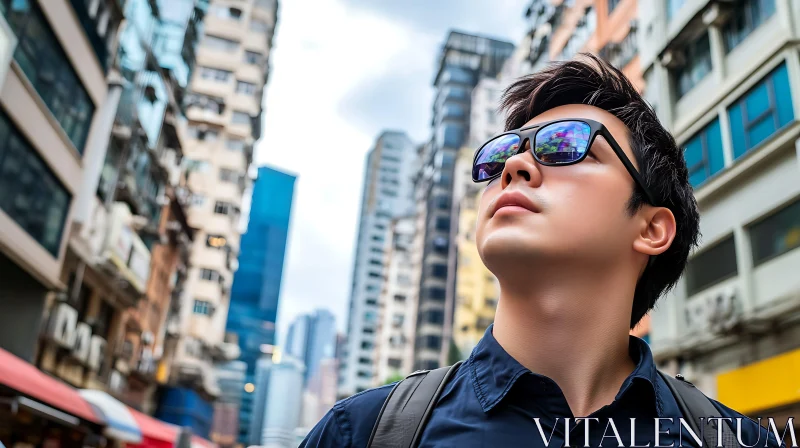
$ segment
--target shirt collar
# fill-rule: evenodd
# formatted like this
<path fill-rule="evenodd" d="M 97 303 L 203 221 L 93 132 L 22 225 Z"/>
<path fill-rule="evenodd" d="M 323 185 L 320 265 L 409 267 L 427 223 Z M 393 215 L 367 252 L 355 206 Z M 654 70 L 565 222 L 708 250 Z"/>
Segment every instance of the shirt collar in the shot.
<path fill-rule="evenodd" d="M 475 391 L 484 412 L 489 412 L 502 401 L 508 392 L 521 377 L 526 374 L 538 375 L 533 373 L 517 361 L 503 349 L 493 336 L 493 323 L 487 329 L 483 337 L 472 351 L 469 360 L 469 371 Z M 657 370 L 648 344 L 636 336 L 630 336 L 629 349 L 631 357 L 636 364 L 635 370 L 627 377 L 615 398 L 616 401 L 627 392 L 637 378 L 649 384 L 653 394 L 658 415 L 662 416 L 662 407 L 660 402 Z"/>

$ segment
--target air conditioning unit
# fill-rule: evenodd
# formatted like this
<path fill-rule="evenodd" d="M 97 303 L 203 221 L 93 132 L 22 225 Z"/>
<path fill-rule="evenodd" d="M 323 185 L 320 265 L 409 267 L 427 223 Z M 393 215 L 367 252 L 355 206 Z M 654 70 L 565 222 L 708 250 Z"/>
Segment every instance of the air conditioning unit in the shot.
<path fill-rule="evenodd" d="M 718 1 L 712 3 L 702 14 L 702 21 L 705 26 L 723 26 L 728 20 L 733 9 L 733 5 L 737 2 L 731 0 L 723 1 L 716 0 Z"/>
<path fill-rule="evenodd" d="M 134 230 L 139 230 L 147 226 L 149 221 L 146 217 L 138 215 L 131 216 L 130 225 Z"/>
<path fill-rule="evenodd" d="M 91 336 L 92 338 L 91 328 L 88 324 L 81 322 L 75 327 L 75 340 L 71 352 L 73 357 L 83 363 L 86 363 L 89 357 L 90 352 Z"/>
<path fill-rule="evenodd" d="M 170 201 L 169 197 L 163 194 L 162 194 L 157 197 L 156 202 L 158 205 L 163 206 L 167 205 L 171 202 Z"/>
<path fill-rule="evenodd" d="M 141 340 L 145 345 L 149 345 L 153 344 L 154 340 L 154 336 L 152 332 L 148 331 L 144 331 L 141 336 Z"/>
<path fill-rule="evenodd" d="M 665 67 L 672 69 L 681 68 L 685 63 L 685 57 L 682 51 L 674 49 L 669 49 L 664 52 L 660 59 L 661 64 Z"/>
<path fill-rule="evenodd" d="M 51 313 L 49 324 L 45 335 L 64 348 L 70 348 L 74 345 L 75 331 L 78 320 L 78 312 L 66 303 L 59 303 Z"/>
<path fill-rule="evenodd" d="M 96 335 L 91 337 L 89 353 L 87 363 L 88 367 L 94 371 L 99 371 L 105 356 L 106 342 L 104 338 Z"/>

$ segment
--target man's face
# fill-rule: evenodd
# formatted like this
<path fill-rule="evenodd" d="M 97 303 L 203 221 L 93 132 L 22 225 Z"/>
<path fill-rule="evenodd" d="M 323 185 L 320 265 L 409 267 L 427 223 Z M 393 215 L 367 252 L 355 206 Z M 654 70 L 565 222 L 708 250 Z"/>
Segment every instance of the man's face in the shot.
<path fill-rule="evenodd" d="M 504 271 L 521 266 L 551 266 L 565 261 L 574 268 L 603 266 L 624 255 L 631 256 L 633 242 L 639 230 L 635 220 L 627 213 L 627 205 L 634 189 L 634 181 L 610 146 L 603 137 L 597 136 L 594 141 L 586 158 L 579 163 L 565 166 L 541 166 L 533 157 L 528 142 L 524 151 L 507 160 L 502 175 L 488 184 L 481 198 L 478 217 L 476 238 L 478 250 L 485 264 L 502 281 Z M 635 158 L 628 142 L 628 129 L 620 120 L 604 110 L 589 105 L 565 105 L 547 111 L 529 121 L 525 126 L 563 118 L 587 118 L 603 123 L 635 165 Z M 528 201 L 533 210 L 512 206 L 498 207 L 500 201 L 505 201 L 517 194 Z"/>

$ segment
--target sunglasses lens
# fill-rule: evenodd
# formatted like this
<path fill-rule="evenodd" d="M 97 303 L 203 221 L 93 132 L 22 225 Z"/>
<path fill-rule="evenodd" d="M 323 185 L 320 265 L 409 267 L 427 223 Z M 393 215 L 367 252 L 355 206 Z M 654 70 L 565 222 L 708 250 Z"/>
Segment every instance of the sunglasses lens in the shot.
<path fill-rule="evenodd" d="M 520 140 L 519 136 L 512 134 L 508 134 L 499 136 L 488 142 L 480 149 L 473 166 L 472 175 L 474 182 L 483 181 L 501 173 L 507 160 L 517 153 L 520 144 Z"/>
<path fill-rule="evenodd" d="M 581 159 L 589 149 L 589 139 L 591 135 L 591 128 L 587 123 L 576 121 L 565 121 L 548 125 L 538 131 L 535 138 L 534 153 L 539 161 L 549 164 L 569 164 Z"/>

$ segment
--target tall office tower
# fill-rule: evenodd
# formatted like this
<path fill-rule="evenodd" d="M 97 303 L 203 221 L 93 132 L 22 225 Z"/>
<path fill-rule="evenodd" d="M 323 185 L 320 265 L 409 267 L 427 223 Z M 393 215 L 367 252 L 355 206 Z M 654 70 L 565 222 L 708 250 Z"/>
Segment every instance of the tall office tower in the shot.
<path fill-rule="evenodd" d="M 408 216 L 394 219 L 387 232 L 387 245 L 385 259 L 385 279 L 381 293 L 379 319 L 377 330 L 378 334 L 374 359 L 375 371 L 373 379 L 373 386 L 383 385 L 390 379 L 406 375 L 412 372 L 413 360 L 413 343 L 416 314 L 416 288 L 413 280 L 414 270 L 412 248 L 416 227 L 416 216 Z M 443 322 L 444 315 L 439 311 L 431 311 L 442 315 L 434 319 Z"/>
<path fill-rule="evenodd" d="M 285 353 L 302 361 L 306 367 L 304 378 L 306 385 L 318 372 L 320 362 L 324 359 L 334 358 L 335 354 L 336 337 L 335 318 L 331 312 L 325 309 L 318 309 L 312 313 L 298 316 L 290 325 L 285 346 Z"/>
<path fill-rule="evenodd" d="M 379 307 L 379 300 L 384 272 L 384 252 L 387 246 L 386 237 L 392 218 L 409 214 L 413 206 L 412 195 L 416 153 L 415 147 L 404 132 L 384 131 L 379 137 L 367 157 L 357 240 L 347 327 L 347 340 L 340 366 L 339 394 L 348 396 L 370 387 L 374 373 L 373 358 Z"/>
<path fill-rule="evenodd" d="M 263 353 L 275 343 L 275 325 L 280 294 L 293 196 L 296 177 L 269 167 L 260 167 L 253 187 L 247 231 L 242 237 L 239 258 L 239 268 L 234 277 L 230 306 L 227 318 L 226 333 L 229 340 L 237 342 L 241 353 L 239 359 L 247 364 L 246 382 L 254 383 L 256 363 Z M 252 409 L 252 394 L 241 390 L 242 398 L 240 413 L 239 440 L 243 443 L 248 438 Z"/>
<path fill-rule="evenodd" d="M 499 293 L 499 288 L 496 278 L 484 265 L 477 251 L 475 236 L 478 206 L 484 185 L 473 183 L 471 177 L 474 154 L 485 141 L 502 132 L 504 124 L 498 109 L 502 92 L 499 79 L 486 77 L 480 80 L 472 92 L 469 136 L 468 142 L 459 152 L 454 175 L 453 208 L 453 218 L 457 226 L 456 240 L 457 260 L 457 271 L 455 289 L 455 307 L 453 319 L 453 345 L 450 350 L 456 349 L 457 353 L 449 353 L 450 360 L 466 359 L 489 325 L 493 322 Z"/>
<path fill-rule="evenodd" d="M 263 421 L 263 426 L 259 445 L 268 448 L 295 448 L 295 431 L 301 424 L 301 409 L 303 392 L 304 364 L 299 360 L 286 355 L 271 363 L 268 384 L 267 398 Z"/>
<path fill-rule="evenodd" d="M 429 150 L 423 162 L 424 170 L 432 173 L 428 179 L 416 185 L 422 189 L 421 199 L 428 205 L 424 225 L 417 230 L 425 234 L 424 239 L 416 324 L 417 328 L 415 344 L 415 369 L 432 369 L 447 363 L 452 331 L 452 322 L 455 299 L 456 257 L 455 239 L 457 226 L 453 219 L 453 186 L 455 163 L 458 151 L 467 141 L 472 90 L 482 77 L 495 77 L 514 49 L 513 44 L 488 38 L 451 31 L 442 49 L 433 83 L 436 93 L 433 108 L 432 135 Z M 440 311 L 445 315 L 442 323 L 437 322 L 438 314 L 431 311 Z"/>
<path fill-rule="evenodd" d="M 93 16 L 85 3 L 62 0 L 43 2 L 2 0 L 0 4 L 0 55 L 0 106 L 0 255 L 0 347 L 28 361 L 32 361 L 40 334 L 40 327 L 49 292 L 63 289 L 62 267 L 67 256 L 72 222 L 79 212 L 77 201 L 85 178 L 98 173 L 88 165 L 103 157 L 119 97 L 118 89 L 109 88 L 106 79 L 116 55 L 117 30 L 122 19 L 122 11 L 119 2 L 110 0 L 97 2 L 98 9 Z M 97 27 L 102 19 L 107 26 Z M 107 334 L 97 334 L 104 340 Z"/>
<path fill-rule="evenodd" d="M 248 185 L 247 173 L 251 162 L 254 142 L 260 137 L 263 90 L 269 74 L 269 55 L 276 22 L 278 5 L 276 0 L 212 0 L 204 21 L 204 32 L 197 49 L 196 66 L 190 81 L 190 92 L 185 99 L 187 122 L 183 128 L 187 141 L 184 160 L 188 187 L 192 192 L 187 214 L 189 223 L 196 230 L 179 322 L 180 336 L 169 382 L 178 386 L 192 385 L 201 391 L 201 400 L 207 400 L 219 394 L 212 363 L 238 357 L 239 347 L 223 340 L 231 298 L 231 286 L 240 253 L 240 212 L 244 192 Z M 193 411 L 187 406 L 183 410 L 188 414 Z"/>
<path fill-rule="evenodd" d="M 800 55 L 797 37 L 800 33 L 800 3 L 780 0 L 734 2 L 640 0 L 639 58 L 646 82 L 645 95 L 683 149 L 700 212 L 701 247 L 691 256 L 683 277 L 652 313 L 650 339 L 655 360 L 670 373 L 681 373 L 706 393 L 747 415 L 779 417 L 778 424 L 800 411 L 800 390 L 796 387 L 797 367 L 800 357 L 800 278 L 797 274 L 800 263 L 800 177 L 798 153 L 800 146 Z"/>
<path fill-rule="evenodd" d="M 216 366 L 216 374 L 221 393 L 213 405 L 214 412 L 211 433 L 211 440 L 216 443 L 222 448 L 231 448 L 235 446 L 238 439 L 239 429 L 239 413 L 242 400 L 242 390 L 246 391 L 253 386 L 248 385 L 245 380 L 247 365 L 242 361 L 237 360 Z"/>

